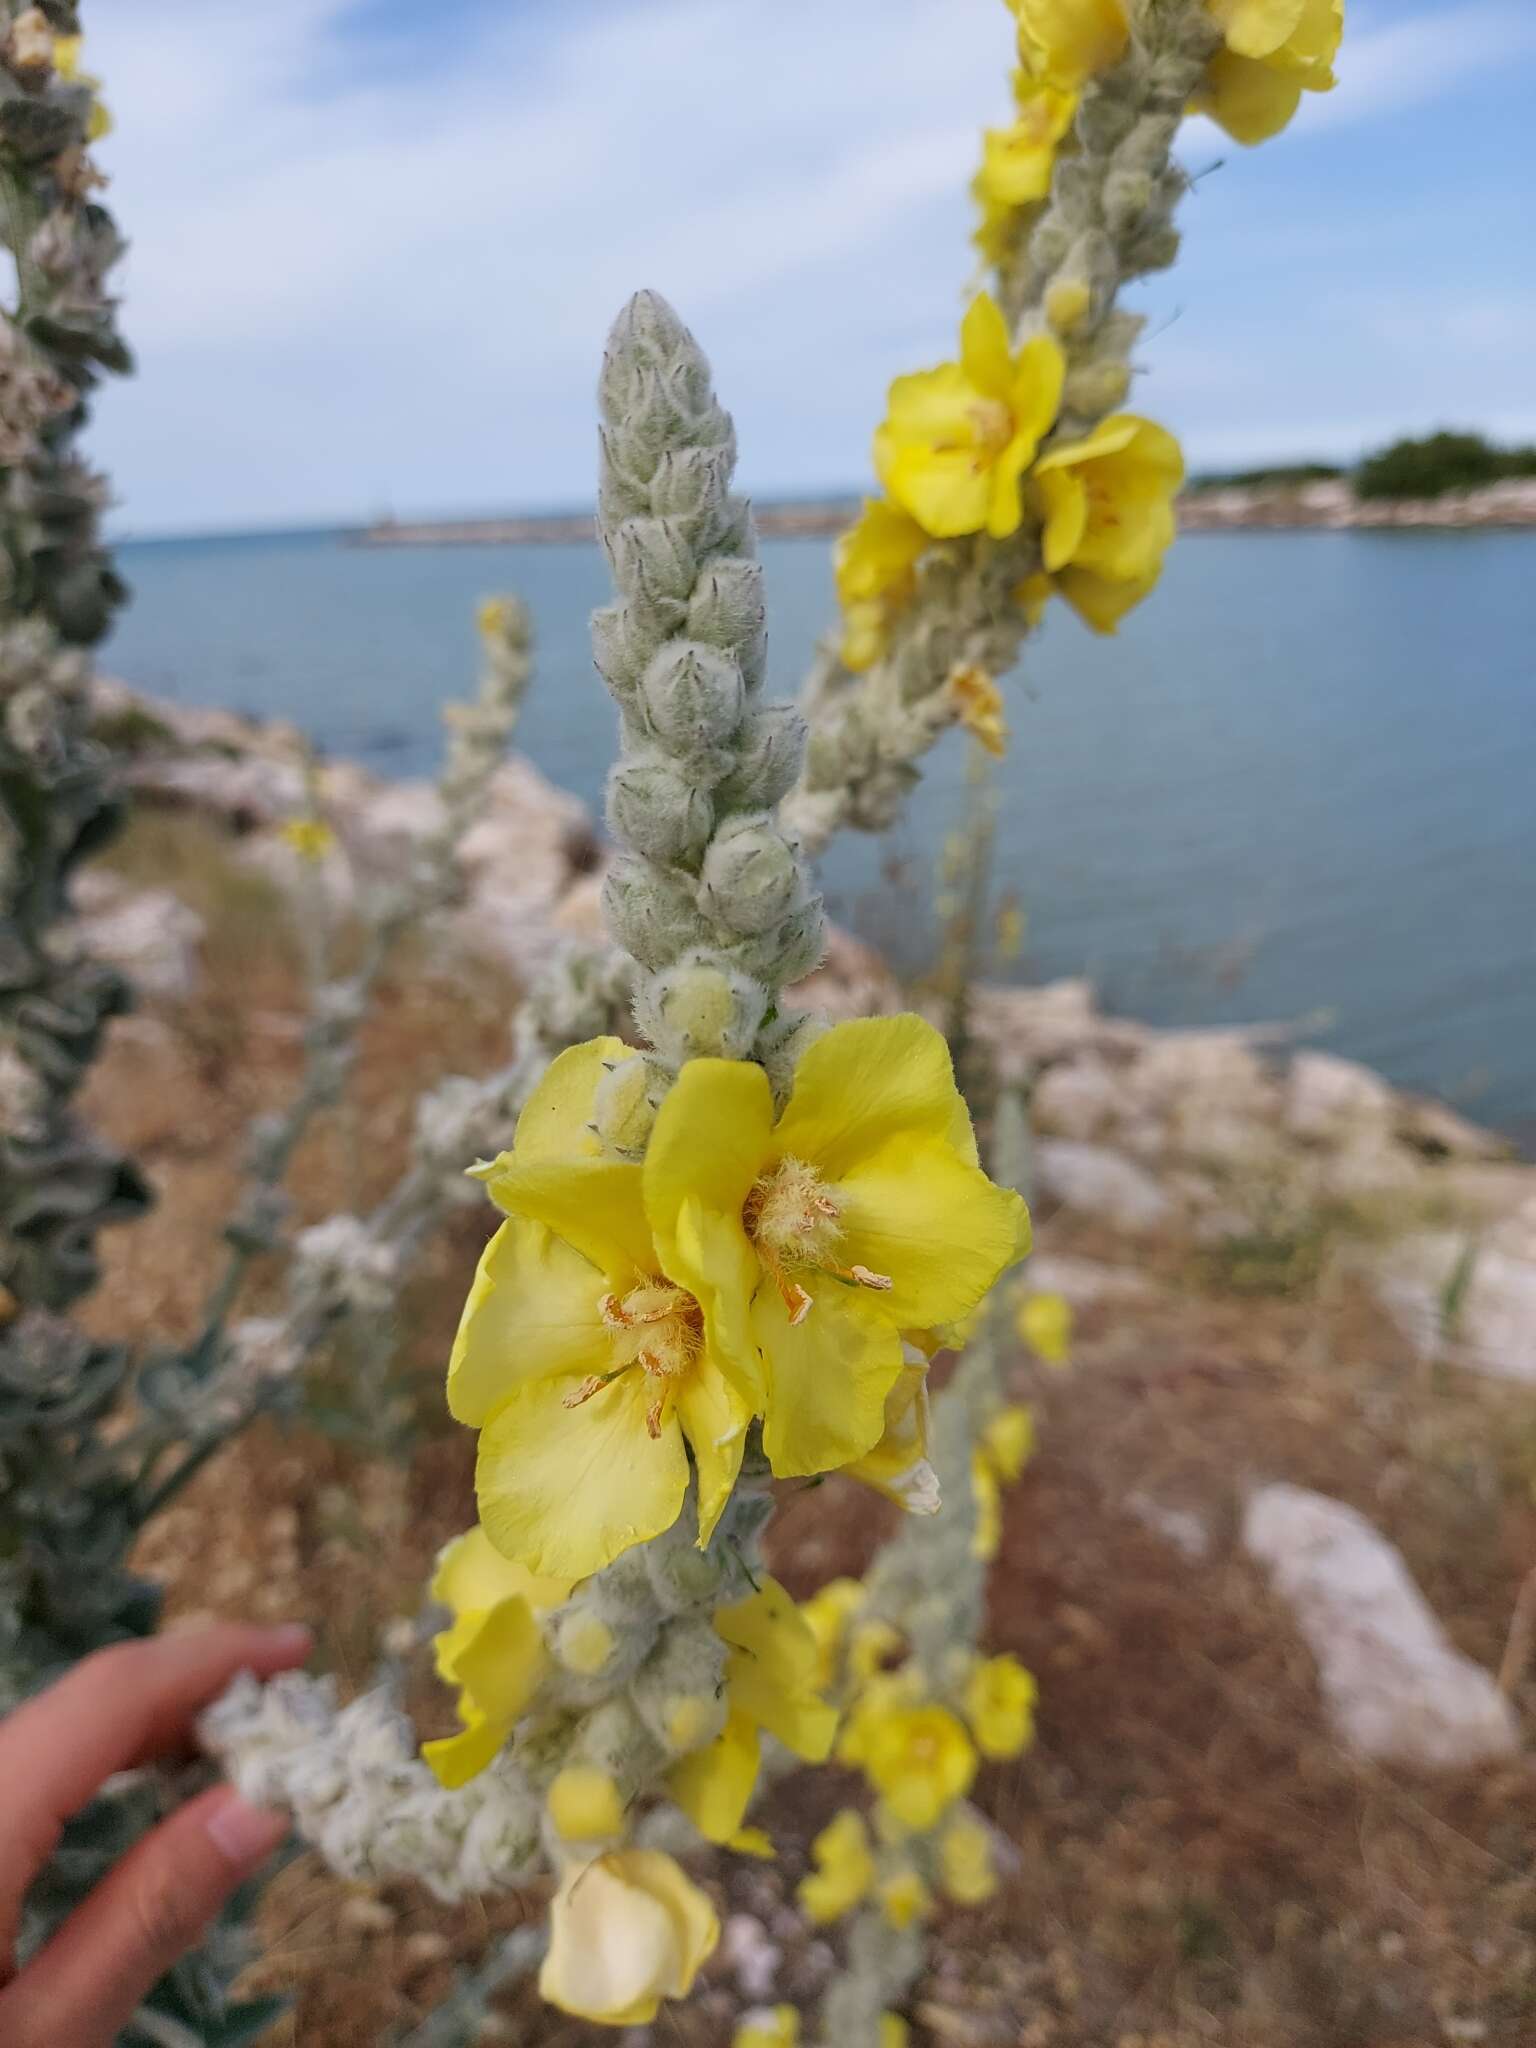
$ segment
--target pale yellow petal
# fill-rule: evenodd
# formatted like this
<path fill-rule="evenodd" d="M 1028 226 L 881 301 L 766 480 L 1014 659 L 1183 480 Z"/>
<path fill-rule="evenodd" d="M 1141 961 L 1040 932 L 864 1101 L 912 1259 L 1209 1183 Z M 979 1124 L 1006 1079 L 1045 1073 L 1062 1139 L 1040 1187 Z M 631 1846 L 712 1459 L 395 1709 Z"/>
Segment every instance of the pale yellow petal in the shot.
<path fill-rule="evenodd" d="M 436 1571 L 431 1583 L 432 1597 L 459 1615 L 488 1610 L 506 1598 L 523 1597 L 537 1612 L 562 1603 L 573 1589 L 573 1581 L 558 1578 L 538 1579 L 495 1549 L 484 1529 L 477 1525 L 444 1547 L 439 1556 Z"/>
<path fill-rule="evenodd" d="M 747 1713 L 733 1709 L 720 1735 L 706 1747 L 682 1759 L 667 1776 L 668 1795 L 706 1839 L 722 1845 L 730 1843 L 745 1818 L 756 1784 L 760 1761 L 760 1743 L 756 1725 Z"/>
<path fill-rule="evenodd" d="M 580 1579 L 604 1567 L 629 1548 L 670 1528 L 680 1512 L 688 1483 L 688 1463 L 681 1430 L 674 1416 L 666 1418 L 656 1439 L 649 1437 L 646 1418 L 655 1398 L 654 1382 L 642 1371 L 633 1367 L 576 1408 L 563 1405 L 572 1383 L 552 1380 L 535 1381 L 515 1391 L 481 1430 L 476 1479 L 480 1518 L 495 1545 L 536 1573 Z"/>
<path fill-rule="evenodd" d="M 685 1996 L 719 1938 L 719 1922 L 708 1900 L 667 1855 L 656 1851 L 621 1849 L 567 1869 L 550 1907 L 550 1941 L 538 1981 L 544 2000 L 573 2015 L 613 2026 L 646 2024 L 654 2018 L 662 1999 Z"/>
<path fill-rule="evenodd" d="M 448 1367 L 447 1403 L 457 1421 L 478 1427 L 520 1384 L 545 1375 L 583 1374 L 607 1368 L 610 1347 L 598 1306 L 607 1285 L 604 1277 L 587 1259 L 538 1223 L 513 1218 L 502 1224 L 483 1252 L 459 1324 Z"/>
<path fill-rule="evenodd" d="M 857 1161 L 898 1134 L 949 1133 L 964 1109 L 955 1084 L 950 1050 L 941 1034 L 919 1016 L 900 1015 L 840 1023 L 812 1044 L 799 1061 L 789 1102 L 775 1133 L 775 1151 L 811 1163 L 829 1179 L 840 1179 Z"/>
<path fill-rule="evenodd" d="M 981 1170 L 965 1164 L 943 1140 L 902 1136 L 865 1158 L 836 1184 L 844 1232 L 840 1249 L 849 1263 L 861 1265 L 891 1279 L 891 1289 L 879 1297 L 883 1310 L 904 1326 L 923 1327 L 950 1322 L 969 1313 L 1017 1255 L 1023 1205 L 1016 1192 L 994 1185 Z"/>
<path fill-rule="evenodd" d="M 1227 51 L 1219 51 L 1207 67 L 1206 75 L 1191 104 L 1194 111 L 1207 113 L 1238 143 L 1251 147 L 1275 136 L 1286 127 L 1298 109 L 1303 88 L 1299 77 Z"/>
<path fill-rule="evenodd" d="M 602 1147 L 591 1128 L 596 1092 L 606 1067 L 629 1056 L 631 1049 L 616 1037 L 606 1036 L 569 1048 L 553 1060 L 519 1116 L 513 1150 L 521 1164 L 553 1163 L 576 1158 L 597 1159 Z"/>
<path fill-rule="evenodd" d="M 539 1221 L 589 1259 L 616 1291 L 625 1292 L 641 1277 L 654 1277 L 659 1270 L 657 1254 L 645 1216 L 640 1165 L 612 1160 L 524 1164 L 514 1153 L 489 1185 L 497 1203 L 511 1214 Z"/>
<path fill-rule="evenodd" d="M 676 1412 L 694 1457 L 697 1479 L 700 1548 L 707 1544 L 731 1495 L 742 1461 L 747 1430 L 754 1411 L 706 1356 L 679 1385 L 676 1394 Z"/>
<path fill-rule="evenodd" d="M 844 1466 L 869 1451 L 882 1433 L 886 1397 L 903 1364 L 899 1333 L 871 1303 L 876 1298 L 815 1274 L 806 1277 L 814 1305 L 799 1326 L 792 1326 L 777 1289 L 764 1286 L 752 1306 L 753 1326 L 768 1369 L 764 1446 L 774 1472 L 781 1477 L 807 1476 Z"/>
<path fill-rule="evenodd" d="M 974 298 L 963 320 L 961 331 L 961 367 L 974 385 L 988 396 L 1008 402 L 1013 371 L 1010 335 L 1002 311 L 990 294 L 983 292 Z"/>
<path fill-rule="evenodd" d="M 489 1766 L 505 1743 L 509 1730 L 477 1716 L 456 1735 L 427 1742 L 422 1745 L 421 1755 L 445 1790 L 456 1790 L 467 1784 Z"/>
<path fill-rule="evenodd" d="M 1107 635 L 1115 635 L 1123 618 L 1149 595 L 1159 579 L 1159 571 L 1137 580 L 1115 580 L 1070 565 L 1058 574 L 1057 587 L 1081 618 L 1097 632 Z"/>

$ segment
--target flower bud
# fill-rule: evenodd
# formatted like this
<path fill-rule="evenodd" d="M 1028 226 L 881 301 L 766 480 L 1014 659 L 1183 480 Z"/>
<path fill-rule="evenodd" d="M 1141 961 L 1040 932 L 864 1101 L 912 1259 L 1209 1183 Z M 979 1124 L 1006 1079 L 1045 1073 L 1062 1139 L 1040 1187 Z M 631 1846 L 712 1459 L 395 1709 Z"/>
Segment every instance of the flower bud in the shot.
<path fill-rule="evenodd" d="M 718 511 L 726 497 L 734 459 L 734 447 L 729 443 L 723 446 L 668 449 L 658 464 L 650 487 L 650 509 L 661 516 L 693 521 L 712 511 Z"/>
<path fill-rule="evenodd" d="M 752 808 L 771 809 L 794 787 L 805 751 L 806 725 L 799 713 L 789 704 L 775 703 L 749 712 L 736 738 L 737 765 L 715 793 L 716 803 L 723 808 Z"/>
<path fill-rule="evenodd" d="M 586 1714 L 579 1723 L 566 1758 L 566 1765 L 585 1764 L 604 1772 L 621 1786 L 639 1784 L 655 1768 L 655 1744 L 644 1722 L 627 1699 L 612 1696 Z"/>
<path fill-rule="evenodd" d="M 776 987 L 789 986 L 818 967 L 825 952 L 825 922 L 821 897 L 816 895 L 774 929 L 745 939 L 731 949 L 732 962 L 741 972 L 770 979 Z"/>
<path fill-rule="evenodd" d="M 682 604 L 692 588 L 697 570 L 696 558 L 678 522 L 651 517 L 638 517 L 625 520 L 610 533 L 607 546 L 614 577 L 621 590 L 634 598 Z"/>
<path fill-rule="evenodd" d="M 1086 364 L 1069 372 L 1064 389 L 1063 412 L 1094 418 L 1113 412 L 1124 402 L 1130 388 L 1131 374 L 1128 364 L 1111 360 Z"/>
<path fill-rule="evenodd" d="M 1048 287 L 1045 298 L 1046 315 L 1052 327 L 1061 335 L 1069 335 L 1081 325 L 1091 309 L 1093 300 L 1092 288 L 1080 278 L 1059 277 Z"/>
<path fill-rule="evenodd" d="M 617 1784 L 607 1773 L 591 1765 L 575 1764 L 562 1769 L 551 1783 L 547 1796 L 548 1813 L 557 1833 L 563 1841 L 590 1841 L 617 1838 L 624 1830 L 624 1804 Z"/>
<path fill-rule="evenodd" d="M 1122 234 L 1141 218 L 1152 201 L 1155 187 L 1153 179 L 1145 170 L 1118 168 L 1109 173 L 1104 183 L 1103 202 L 1104 221 L 1112 233 Z"/>
<path fill-rule="evenodd" d="M 641 688 L 642 699 L 654 731 L 663 743 L 680 755 L 702 754 L 720 746 L 733 733 L 741 719 L 744 695 L 743 675 L 734 661 L 720 651 L 691 640 L 672 640 L 660 649 L 646 669 Z"/>
<path fill-rule="evenodd" d="M 631 1700 L 651 1734 L 671 1757 L 686 1754 L 710 1743 L 725 1725 L 726 1709 L 721 1683 L 725 1652 L 722 1640 L 707 1617 L 694 1622 L 679 1622 L 662 1634 L 656 1652 L 631 1682 Z"/>
<path fill-rule="evenodd" d="M 657 645 L 655 637 L 638 633 L 634 614 L 627 607 L 616 606 L 598 609 L 591 618 L 594 661 L 610 690 L 621 704 L 627 704 L 639 686 L 640 678 Z"/>
<path fill-rule="evenodd" d="M 757 981 L 708 960 L 685 961 L 653 979 L 636 994 L 636 1019 L 656 1047 L 674 1066 L 694 1057 L 743 1058 L 750 1051 L 767 1005 L 767 993 Z"/>
<path fill-rule="evenodd" d="M 605 922 L 617 942 L 646 969 L 658 971 L 707 938 L 707 931 L 691 895 L 667 877 L 663 870 L 632 856 L 621 856 L 612 863 L 603 884 L 602 899 Z"/>
<path fill-rule="evenodd" d="M 796 1067 L 806 1050 L 829 1029 L 826 1019 L 813 1013 L 801 1015 L 792 1012 L 779 1019 L 759 1044 L 758 1053 L 770 1081 L 776 1102 L 786 1102 L 792 1090 Z"/>
<path fill-rule="evenodd" d="M 705 848 L 714 824 L 715 810 L 708 794 L 680 775 L 663 757 L 644 751 L 620 759 L 609 774 L 606 809 L 610 828 L 618 840 L 650 859 L 662 863 L 692 863 Z"/>
<path fill-rule="evenodd" d="M 797 907 L 805 887 L 798 855 L 768 813 L 757 813 L 732 818 L 717 833 L 706 851 L 702 872 L 705 900 L 711 912 L 731 930 L 750 937 L 773 928 Z"/>
<path fill-rule="evenodd" d="M 700 576 L 689 600 L 687 630 L 693 639 L 734 653 L 751 687 L 761 685 L 766 654 L 765 609 L 760 565 L 751 560 L 728 557 L 713 561 Z"/>

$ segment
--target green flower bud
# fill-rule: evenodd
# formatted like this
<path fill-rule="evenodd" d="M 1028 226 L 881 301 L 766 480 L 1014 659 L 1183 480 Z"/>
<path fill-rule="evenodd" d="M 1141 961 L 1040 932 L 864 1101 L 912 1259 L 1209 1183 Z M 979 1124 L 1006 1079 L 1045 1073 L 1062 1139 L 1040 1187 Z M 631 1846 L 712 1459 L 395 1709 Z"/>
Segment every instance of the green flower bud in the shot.
<path fill-rule="evenodd" d="M 781 1104 L 787 1100 L 792 1090 L 795 1070 L 803 1054 L 829 1027 L 825 1019 L 817 1015 L 791 1012 L 780 1017 L 759 1042 L 758 1055 L 770 1081 L 776 1102 Z"/>
<path fill-rule="evenodd" d="M 1149 172 L 1135 168 L 1122 168 L 1111 172 L 1104 182 L 1103 207 L 1105 223 L 1115 235 L 1122 235 L 1141 218 L 1152 201 L 1155 189 L 1154 179 Z"/>
<path fill-rule="evenodd" d="M 1066 413 L 1095 419 L 1114 411 L 1124 403 L 1130 389 L 1131 373 L 1128 364 L 1107 359 L 1099 362 L 1086 364 L 1069 372 L 1064 388 L 1063 406 Z"/>
<path fill-rule="evenodd" d="M 613 862 L 603 884 L 602 899 L 606 922 L 615 939 L 645 968 L 655 971 L 667 966 L 707 938 L 707 930 L 692 897 L 651 863 L 622 855 Z"/>
<path fill-rule="evenodd" d="M 736 767 L 716 791 L 716 803 L 723 808 L 746 808 L 773 809 L 795 784 L 805 751 L 806 729 L 804 720 L 791 705 L 778 703 L 751 710 L 736 736 Z"/>
<path fill-rule="evenodd" d="M 768 813 L 750 813 L 729 820 L 713 838 L 705 855 L 702 873 L 705 900 L 711 912 L 731 930 L 749 937 L 772 929 L 797 907 L 804 888 L 799 857 Z"/>
<path fill-rule="evenodd" d="M 630 1686 L 630 1699 L 653 1738 L 672 1758 L 701 1748 L 717 1736 L 725 1724 L 726 1704 L 722 1679 L 726 1649 L 709 1619 L 701 1617 L 697 1622 L 680 1622 L 663 1633 L 653 1656 L 639 1670 Z"/>
<path fill-rule="evenodd" d="M 587 1713 L 578 1724 L 563 1762 L 565 1767 L 578 1762 L 606 1772 L 626 1793 L 646 1781 L 665 1761 L 658 1744 L 633 1706 L 624 1697 L 610 1697 Z"/>
<path fill-rule="evenodd" d="M 626 520 L 610 531 L 607 548 L 616 583 L 629 595 L 658 604 L 683 605 L 693 586 L 697 569 L 696 557 L 678 521 L 639 517 Z"/>
<path fill-rule="evenodd" d="M 809 974 L 820 964 L 825 950 L 825 923 L 821 897 L 815 896 L 775 929 L 743 940 L 731 950 L 733 962 L 743 972 L 772 979 L 774 986 L 787 986 Z"/>
<path fill-rule="evenodd" d="M 610 828 L 620 841 L 654 861 L 665 863 L 691 863 L 704 851 L 714 825 L 715 809 L 707 793 L 682 777 L 663 758 L 646 752 L 620 758 L 609 775 L 606 810 Z"/>
<path fill-rule="evenodd" d="M 687 630 L 692 639 L 732 652 L 752 689 L 761 686 L 767 650 L 761 567 L 753 560 L 728 557 L 713 561 L 701 574 L 689 600 Z"/>
<path fill-rule="evenodd" d="M 733 660 L 714 648 L 686 640 L 674 640 L 661 647 L 646 670 L 641 687 L 642 700 L 654 731 L 663 743 L 679 754 L 705 754 L 725 743 L 740 723 L 744 699 L 743 674 Z"/>
<path fill-rule="evenodd" d="M 712 513 L 718 515 L 724 504 L 735 459 L 734 437 L 721 446 L 669 449 L 658 463 L 650 488 L 650 509 L 658 515 L 692 522 Z M 716 524 L 726 523 L 717 517 Z"/>
<path fill-rule="evenodd" d="M 636 1020 L 663 1056 L 676 1066 L 693 1057 L 743 1058 L 750 1052 L 767 1006 L 767 993 L 757 981 L 706 958 L 685 961 L 643 985 L 636 995 Z"/>

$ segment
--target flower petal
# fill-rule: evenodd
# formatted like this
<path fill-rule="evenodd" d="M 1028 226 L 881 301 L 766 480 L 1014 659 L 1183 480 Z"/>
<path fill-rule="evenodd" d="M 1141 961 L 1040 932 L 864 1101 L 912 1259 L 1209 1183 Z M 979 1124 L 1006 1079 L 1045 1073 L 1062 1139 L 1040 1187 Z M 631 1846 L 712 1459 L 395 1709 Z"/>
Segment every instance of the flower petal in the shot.
<path fill-rule="evenodd" d="M 440 1554 L 430 1590 L 433 1598 L 451 1609 L 456 1616 L 486 1611 L 508 1598 L 522 1597 L 538 1612 L 563 1603 L 573 1589 L 573 1580 L 537 1578 L 498 1551 L 478 1524 L 447 1545 Z"/>
<path fill-rule="evenodd" d="M 946 1142 L 904 1136 L 893 1140 L 842 1177 L 835 1194 L 842 1210 L 842 1257 L 890 1278 L 893 1287 L 879 1298 L 883 1310 L 902 1326 L 923 1327 L 955 1320 L 973 1309 L 1007 1266 L 1018 1257 L 1024 1205 L 1016 1192 L 992 1184 L 981 1170 L 963 1163 Z"/>
<path fill-rule="evenodd" d="M 706 1546 L 730 1497 L 742 1462 L 746 1432 L 754 1411 L 706 1357 L 677 1387 L 676 1412 L 693 1454 L 697 1476 L 699 1547 Z"/>
<path fill-rule="evenodd" d="M 605 1289 L 604 1276 L 582 1255 L 537 1223 L 513 1218 L 500 1226 L 483 1253 L 459 1323 L 448 1367 L 447 1398 L 450 1411 L 459 1422 L 479 1426 L 517 1386 L 546 1375 L 582 1374 L 607 1368 L 610 1345 L 597 1307 Z"/>
<path fill-rule="evenodd" d="M 948 1045 L 935 1028 L 914 1014 L 842 1022 L 813 1043 L 797 1065 L 791 1097 L 775 1133 L 775 1151 L 814 1164 L 828 1179 L 840 1179 L 856 1162 L 894 1136 L 905 1133 L 943 1134 L 954 1126 L 959 1099 Z"/>
<path fill-rule="evenodd" d="M 662 1998 L 684 1996 L 719 1939 L 719 1923 L 710 1903 L 669 1857 L 658 1851 L 619 1850 L 567 1870 L 550 1908 L 550 1942 L 539 1976 L 540 1995 L 560 2010 L 607 2025 L 643 2025 L 654 2018 Z"/>
<path fill-rule="evenodd" d="M 537 1573 L 583 1579 L 630 1548 L 670 1528 L 680 1512 L 688 1483 L 687 1455 L 676 1418 L 667 1417 L 656 1440 L 648 1435 L 646 1417 L 655 1397 L 654 1383 L 641 1369 L 631 1368 L 576 1408 L 563 1405 L 572 1382 L 542 1379 L 516 1389 L 481 1430 L 476 1481 L 481 1520 L 496 1546 Z"/>
<path fill-rule="evenodd" d="M 776 1288 L 762 1287 L 752 1307 L 753 1326 L 765 1358 L 768 1391 L 763 1441 L 773 1471 L 780 1477 L 807 1476 L 842 1467 L 867 1452 L 882 1434 L 886 1396 L 902 1367 L 902 1343 L 896 1330 L 872 1304 L 872 1297 L 820 1275 L 805 1275 L 813 1306 L 799 1326 L 792 1326 Z"/>
<path fill-rule="evenodd" d="M 456 1790 L 467 1784 L 491 1763 L 507 1739 L 507 1729 L 480 1716 L 472 1716 L 459 1734 L 423 1743 L 421 1756 L 445 1789 Z"/>
<path fill-rule="evenodd" d="M 964 317 L 961 330 L 961 367 L 972 383 L 988 396 L 1007 402 L 1014 369 L 1008 327 L 1001 309 L 989 293 L 983 292 L 974 298 Z"/>
<path fill-rule="evenodd" d="M 756 1726 L 747 1712 L 732 1710 L 720 1735 L 706 1747 L 682 1759 L 667 1776 L 668 1795 L 706 1839 L 719 1844 L 728 1844 L 744 1820 L 756 1785 L 760 1761 L 760 1742 Z"/>
<path fill-rule="evenodd" d="M 608 1066 L 629 1056 L 631 1049 L 615 1036 L 604 1036 L 567 1049 L 553 1060 L 519 1116 L 513 1149 L 519 1161 L 527 1164 L 599 1157 L 601 1149 L 596 1133 L 591 1128 L 596 1091 Z"/>
<path fill-rule="evenodd" d="M 610 1285 L 624 1292 L 640 1277 L 654 1277 L 660 1268 L 644 1211 L 640 1165 L 617 1161 L 543 1162 L 524 1164 L 514 1153 L 490 1185 L 495 1200 L 510 1213 L 542 1223 L 589 1259 Z"/>

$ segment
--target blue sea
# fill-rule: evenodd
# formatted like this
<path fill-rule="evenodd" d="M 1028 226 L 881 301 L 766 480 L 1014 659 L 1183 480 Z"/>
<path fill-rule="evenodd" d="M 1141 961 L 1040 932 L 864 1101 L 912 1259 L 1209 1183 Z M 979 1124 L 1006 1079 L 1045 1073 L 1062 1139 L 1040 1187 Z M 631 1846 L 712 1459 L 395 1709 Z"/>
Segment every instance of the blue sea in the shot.
<path fill-rule="evenodd" d="M 1162 587 L 1113 642 L 1096 639 L 1061 609 L 1010 684 L 1013 739 L 1003 771 L 998 875 L 1029 913 L 1022 977 L 1092 976 L 1106 1006 L 1167 1024 L 1310 1019 L 1307 1037 L 1536 1142 L 1536 535 L 1523 533 L 1238 533 L 1189 535 L 1173 550 Z M 121 552 L 136 598 L 103 656 L 106 667 L 154 693 L 298 721 L 323 748 L 401 776 L 429 772 L 438 756 L 438 706 L 473 683 L 475 600 L 495 591 L 518 590 L 535 612 L 540 668 L 517 742 L 551 778 L 597 804 L 612 746 L 614 714 L 589 661 L 585 618 L 606 596 L 605 568 L 595 546 L 364 550 L 328 534 L 132 543 Z M 913 962 L 931 941 L 932 853 L 965 807 L 964 747 L 953 734 L 936 752 L 904 826 L 885 841 L 850 838 L 833 848 L 824 877 L 837 913 Z M 792 692 L 833 606 L 826 543 L 765 542 L 775 688 Z"/>

